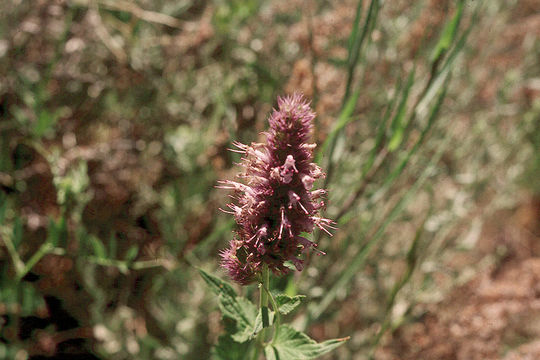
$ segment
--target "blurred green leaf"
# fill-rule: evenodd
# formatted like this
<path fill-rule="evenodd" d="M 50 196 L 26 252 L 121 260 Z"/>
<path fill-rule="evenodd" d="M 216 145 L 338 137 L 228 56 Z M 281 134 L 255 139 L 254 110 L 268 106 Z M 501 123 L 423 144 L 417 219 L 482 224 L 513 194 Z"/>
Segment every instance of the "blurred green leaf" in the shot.
<path fill-rule="evenodd" d="M 355 275 L 360 267 L 364 265 L 367 258 L 371 250 L 377 243 L 384 234 L 387 227 L 403 210 L 413 196 L 423 184 L 429 175 L 433 165 L 437 163 L 442 156 L 443 152 L 449 142 L 447 141 L 440 144 L 436 154 L 431 158 L 429 163 L 425 166 L 413 184 L 390 210 L 385 217 L 383 222 L 378 227 L 374 234 L 365 242 L 361 248 L 347 265 L 344 271 L 339 274 L 337 280 L 333 281 L 332 285 L 326 292 L 321 301 L 317 304 L 310 304 L 310 317 L 317 318 L 321 315 L 334 300 L 338 291 L 344 287 Z"/>
<path fill-rule="evenodd" d="M 363 1 L 359 1 L 357 8 L 352 30 L 348 42 L 348 56 L 347 60 L 348 66 L 348 70 L 345 94 L 344 97 L 344 101 L 349 98 L 356 68 L 359 63 L 361 50 L 365 40 L 369 38 L 376 22 L 379 11 L 379 0 L 371 0 L 367 14 L 362 27 L 362 32 L 359 34 L 359 28 L 363 5 Z"/>
<path fill-rule="evenodd" d="M 459 0 L 458 5 L 456 12 L 452 18 L 446 25 L 443 30 L 440 38 L 432 54 L 431 59 L 434 63 L 438 62 L 450 47 L 454 40 L 456 36 L 463 13 L 464 0 Z"/>
<path fill-rule="evenodd" d="M 235 360 L 242 359 L 246 358 L 250 348 L 250 343 L 240 343 L 235 341 L 227 334 L 219 337 L 218 342 L 214 347 L 212 351 L 213 359 L 218 360 Z"/>
<path fill-rule="evenodd" d="M 328 135 L 320 150 L 316 156 L 316 162 L 320 163 L 327 150 L 328 146 L 333 147 L 333 143 L 336 141 L 336 137 L 341 130 L 352 120 L 352 113 L 353 113 L 360 94 L 360 89 L 357 89 L 354 94 L 352 94 L 346 103 L 330 133 Z"/>
<path fill-rule="evenodd" d="M 41 109 L 37 115 L 37 121 L 32 127 L 32 133 L 34 136 L 39 138 L 45 135 L 52 130 L 58 120 L 58 116 L 56 114 L 52 113 L 45 109 Z"/>
<path fill-rule="evenodd" d="M 139 249 L 138 245 L 132 245 L 127 251 L 125 257 L 125 261 L 128 263 L 130 263 L 134 261 L 138 254 L 139 250 Z"/>
<path fill-rule="evenodd" d="M 49 242 L 55 247 L 60 245 L 61 246 L 65 246 L 67 241 L 67 224 L 66 219 L 63 215 L 57 222 L 50 217 L 49 222 L 47 240 Z"/>
<path fill-rule="evenodd" d="M 106 257 L 106 250 L 104 245 L 103 244 L 97 237 L 90 235 L 88 239 L 92 247 L 94 255 L 98 258 L 101 259 L 105 259 Z"/>
<path fill-rule="evenodd" d="M 408 98 L 409 98 L 410 90 L 414 82 L 415 69 L 413 69 L 409 75 L 406 85 L 403 91 L 403 94 L 396 113 L 391 123 L 391 130 L 392 134 L 388 144 L 388 150 L 391 152 L 397 149 L 401 142 L 403 138 L 404 131 L 407 124 L 403 122 L 406 112 L 406 106 Z"/>

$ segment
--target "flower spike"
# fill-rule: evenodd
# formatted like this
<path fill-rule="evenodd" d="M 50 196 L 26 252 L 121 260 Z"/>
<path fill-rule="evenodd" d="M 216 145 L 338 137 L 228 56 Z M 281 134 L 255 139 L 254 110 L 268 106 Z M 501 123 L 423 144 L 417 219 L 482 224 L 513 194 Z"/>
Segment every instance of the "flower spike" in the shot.
<path fill-rule="evenodd" d="M 221 210 L 234 215 L 239 228 L 235 239 L 230 242 L 229 248 L 221 252 L 221 263 L 231 278 L 240 284 L 245 285 L 255 281 L 264 264 L 277 275 L 290 272 L 284 262 L 289 261 L 301 272 L 304 265 L 300 255 L 313 248 L 318 254 L 325 254 L 316 248 L 316 244 L 301 236 L 302 232 L 311 233 L 315 227 L 331 235 L 329 229 L 334 229 L 332 221 L 318 216 L 319 210 L 325 203 L 315 201 L 326 194 L 325 189 L 312 190 L 315 181 L 325 176 L 320 168 L 312 162 L 315 145 L 308 143 L 315 113 L 301 94 L 278 98 L 278 108 L 273 110 L 269 118 L 270 129 L 265 134 L 267 138 L 266 144 L 254 143 L 247 145 L 233 141 L 234 151 L 243 155 L 241 165 L 245 171 L 239 175 L 244 183 L 227 180 L 221 181 L 216 187 L 235 191 L 237 203 L 227 205 L 231 211 Z"/>

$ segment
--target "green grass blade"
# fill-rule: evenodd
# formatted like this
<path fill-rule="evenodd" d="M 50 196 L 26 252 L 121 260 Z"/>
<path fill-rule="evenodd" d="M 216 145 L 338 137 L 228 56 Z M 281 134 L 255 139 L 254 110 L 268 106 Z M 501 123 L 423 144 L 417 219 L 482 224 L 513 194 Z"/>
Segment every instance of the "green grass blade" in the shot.
<path fill-rule="evenodd" d="M 351 102 L 351 99 L 357 99 L 359 92 L 358 88 L 352 96 L 350 94 L 355 71 L 361 57 L 360 54 L 365 40 L 370 38 L 370 35 L 374 28 L 379 12 L 380 5 L 378 0 L 372 0 L 370 3 L 367 15 L 360 36 L 354 36 L 357 40 L 353 46 L 349 48 L 349 52 L 348 59 L 350 59 L 348 66 L 346 88 L 342 103 L 342 110 L 340 115 L 340 119 Z M 316 158 L 318 163 L 328 147 L 329 147 L 328 156 L 327 177 L 325 179 L 324 188 L 330 182 L 333 171 L 333 155 L 337 141 L 337 136 L 333 136 L 332 139 L 326 139 Z M 354 25 L 356 25 L 360 18 L 357 18 Z M 355 105 L 357 100 L 354 100 Z"/>
<path fill-rule="evenodd" d="M 407 268 L 401 278 L 395 283 L 390 292 L 385 311 L 383 323 L 376 336 L 371 346 L 371 355 L 374 352 L 382 337 L 390 326 L 391 322 L 390 320 L 391 310 L 393 309 L 397 295 L 402 288 L 409 282 L 418 264 L 418 248 L 420 240 L 423 236 L 426 222 L 430 216 L 432 211 L 432 205 L 423 221 L 417 230 L 414 238 L 407 252 L 406 258 L 407 262 Z"/>
<path fill-rule="evenodd" d="M 351 32 L 348 56 L 348 67 L 347 80 L 344 100 L 349 98 L 356 68 L 360 58 L 360 52 L 366 39 L 370 34 L 373 29 L 378 14 L 379 6 L 379 0 L 371 0 L 366 18 L 364 22 L 360 36 L 358 36 L 353 32 L 357 32 L 358 24 L 360 20 L 360 17 L 356 16 L 352 34 Z M 362 10 L 357 8 L 357 15 Z M 360 2 L 358 7 L 362 7 L 362 2 Z"/>
<path fill-rule="evenodd" d="M 435 63 L 439 62 L 444 55 L 448 50 L 455 39 L 458 31 L 460 22 L 463 14 L 464 0 L 460 0 L 455 14 L 452 18 L 446 25 L 443 30 L 440 38 L 435 48 L 431 57 L 432 62 Z"/>
<path fill-rule="evenodd" d="M 392 135 L 389 142 L 388 146 L 388 150 L 391 152 L 397 149 L 401 143 L 406 126 L 403 122 L 406 112 L 406 106 L 409 96 L 411 87 L 414 83 L 415 68 L 414 67 L 409 75 L 398 109 L 391 123 L 391 127 Z"/>
<path fill-rule="evenodd" d="M 325 154 L 328 147 L 335 143 L 337 136 L 342 129 L 353 119 L 352 114 L 355 108 L 360 94 L 359 88 L 347 101 L 334 126 L 334 127 L 329 134 L 326 140 L 323 144 L 320 151 L 316 154 L 316 162 L 320 163 L 324 154 Z"/>
<path fill-rule="evenodd" d="M 363 179 L 367 173 L 372 167 L 375 161 L 377 155 L 381 148 L 381 147 L 385 140 L 386 136 L 386 129 L 388 121 L 393 111 L 398 98 L 401 91 L 401 77 L 397 82 L 394 90 L 394 94 L 390 100 L 389 104 L 387 105 L 383 116 L 381 121 L 378 126 L 378 128 L 375 139 L 375 143 L 370 152 L 368 159 L 363 167 L 362 174 Z"/>
<path fill-rule="evenodd" d="M 347 64 L 350 64 L 352 62 L 352 58 L 353 50 L 356 45 L 358 41 L 359 27 L 362 16 L 363 4 L 363 0 L 359 0 L 356 10 L 355 17 L 352 30 L 348 40 L 348 53 Z"/>
<path fill-rule="evenodd" d="M 401 174 L 411 158 L 418 150 L 423 142 L 427 134 L 432 127 L 436 119 L 446 94 L 449 82 L 448 77 L 443 88 L 443 89 L 440 93 L 438 98 L 429 116 L 427 124 L 421 133 L 418 139 L 413 146 L 410 151 L 405 154 L 402 159 L 398 165 L 390 174 L 386 179 L 382 187 L 386 188 L 390 187 L 394 180 L 398 178 L 400 174 Z"/>
<path fill-rule="evenodd" d="M 333 284 L 319 303 L 314 305 L 309 308 L 309 318 L 314 319 L 319 317 L 335 299 L 337 294 L 355 275 L 364 264 L 371 250 L 383 235 L 388 225 L 395 220 L 414 195 L 423 184 L 431 172 L 430 171 L 440 159 L 448 143 L 448 140 L 441 144 L 439 149 L 414 183 L 400 199 L 386 217 L 384 221 L 373 235 L 358 252 Z"/>

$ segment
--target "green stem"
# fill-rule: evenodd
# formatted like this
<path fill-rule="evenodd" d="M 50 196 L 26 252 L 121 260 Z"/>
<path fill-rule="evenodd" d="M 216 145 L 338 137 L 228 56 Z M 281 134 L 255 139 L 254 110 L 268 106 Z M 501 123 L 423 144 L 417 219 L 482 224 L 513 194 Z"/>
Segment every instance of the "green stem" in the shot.
<path fill-rule="evenodd" d="M 262 315 L 263 329 L 259 333 L 257 337 L 257 341 L 256 348 L 253 360 L 258 360 L 260 352 L 264 347 L 264 342 L 266 338 L 266 329 L 269 325 L 269 318 L 268 307 L 269 293 L 267 289 L 269 282 L 269 271 L 268 267 L 265 263 L 262 269 L 259 287 L 260 291 L 260 300 L 259 307 L 261 311 Z"/>
<path fill-rule="evenodd" d="M 267 287 L 264 288 L 268 295 L 270 299 L 274 313 L 275 320 L 274 325 L 274 332 L 272 340 L 272 342 L 270 343 L 274 344 L 278 336 L 280 323 L 280 318 L 279 309 L 274 297 L 273 296 Z"/>
<path fill-rule="evenodd" d="M 16 280 L 17 282 L 21 281 L 26 274 L 31 271 L 34 266 L 38 263 L 41 258 L 48 254 L 54 247 L 51 242 L 46 242 L 36 251 L 28 261 L 23 267 L 23 268 L 19 270 L 16 276 Z"/>
<path fill-rule="evenodd" d="M 267 290 L 269 282 L 269 271 L 268 267 L 265 263 L 262 270 L 260 288 L 260 307 L 263 313 L 263 326 L 268 328 L 269 322 L 268 311 L 265 315 L 265 308 L 268 309 L 268 305 L 269 299 L 268 294 L 268 290 Z"/>
<path fill-rule="evenodd" d="M 5 233 L 1 234 L 0 233 L 0 238 L 4 243 L 12 260 L 14 266 L 16 271 L 16 275 L 23 271 L 24 267 L 24 263 L 21 259 L 11 239 L 9 234 Z"/>

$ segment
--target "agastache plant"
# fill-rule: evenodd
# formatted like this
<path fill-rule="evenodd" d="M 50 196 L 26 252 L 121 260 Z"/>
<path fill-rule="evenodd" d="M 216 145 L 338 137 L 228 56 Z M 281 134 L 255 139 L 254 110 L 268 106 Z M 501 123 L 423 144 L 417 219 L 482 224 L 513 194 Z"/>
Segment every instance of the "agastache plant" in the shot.
<path fill-rule="evenodd" d="M 233 287 L 226 282 L 201 270 L 201 274 L 214 293 L 218 295 L 224 318 L 234 321 L 235 327 L 226 327 L 228 333 L 220 337 L 213 353 L 217 359 L 259 359 L 262 352 L 269 359 L 313 359 L 332 350 L 349 338 L 335 339 L 317 343 L 305 334 L 280 323 L 280 314 L 287 314 L 300 304 L 301 296 L 274 295 L 270 290 L 270 273 L 277 275 L 287 274 L 293 267 L 300 271 L 304 268 L 303 254 L 311 250 L 324 255 L 314 243 L 304 236 L 317 228 L 331 235 L 330 229 L 335 229 L 331 220 L 321 217 L 319 212 L 326 205 L 321 199 L 327 192 L 322 189 L 314 190 L 314 181 L 324 176 L 322 170 L 312 162 L 315 145 L 308 143 L 315 113 L 301 94 L 278 98 L 278 108 L 274 109 L 268 121 L 270 128 L 266 134 L 266 142 L 247 145 L 235 142 L 233 151 L 242 154 L 240 181 L 225 180 L 219 182 L 218 188 L 234 190 L 234 202 L 227 205 L 228 209 L 223 211 L 234 215 L 238 228 L 227 249 L 221 252 L 221 264 L 231 279 L 242 286 L 258 281 L 260 290 L 259 307 L 242 297 L 238 297 Z M 266 327 L 274 326 L 273 337 L 267 341 Z M 267 307 L 271 301 L 272 311 Z"/>
<path fill-rule="evenodd" d="M 228 205 L 230 212 L 234 215 L 239 228 L 235 238 L 230 243 L 229 248 L 221 253 L 222 265 L 233 280 L 243 285 L 256 281 L 256 274 L 261 273 L 264 263 L 275 275 L 286 274 L 289 270 L 285 262 L 290 261 L 300 272 L 303 268 L 303 261 L 300 256 L 317 245 L 300 235 L 304 232 L 312 233 L 315 226 L 331 235 L 327 228 L 332 228 L 332 221 L 318 216 L 319 210 L 324 206 L 324 202 L 317 199 L 326 193 L 324 189 L 313 190 L 313 182 L 324 175 L 320 168 L 312 162 L 315 145 L 308 142 L 315 114 L 300 94 L 278 98 L 278 109 L 275 109 L 269 119 L 270 130 L 266 134 L 267 142 L 248 145 L 235 142 L 236 151 L 244 155 L 241 164 L 245 170 L 239 176 L 244 182 L 228 181 L 221 181 L 221 188 L 236 190 L 236 202 Z"/>

